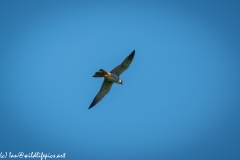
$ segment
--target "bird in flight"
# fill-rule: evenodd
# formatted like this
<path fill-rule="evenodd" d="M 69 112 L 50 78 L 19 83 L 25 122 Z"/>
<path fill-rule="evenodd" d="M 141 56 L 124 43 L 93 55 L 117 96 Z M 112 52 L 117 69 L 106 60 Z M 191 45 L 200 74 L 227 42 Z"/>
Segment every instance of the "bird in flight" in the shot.
<path fill-rule="evenodd" d="M 92 76 L 95 77 L 104 77 L 104 80 L 100 89 L 100 90 L 93 100 L 91 104 L 88 109 L 92 108 L 93 107 L 104 98 L 104 97 L 110 90 L 113 84 L 113 83 L 122 84 L 123 84 L 123 82 L 120 78 L 120 76 L 130 65 L 133 59 L 135 54 L 135 50 L 133 50 L 131 54 L 127 57 L 125 59 L 121 64 L 115 67 L 112 71 L 108 72 L 104 71 L 106 70 L 101 69 Z"/>

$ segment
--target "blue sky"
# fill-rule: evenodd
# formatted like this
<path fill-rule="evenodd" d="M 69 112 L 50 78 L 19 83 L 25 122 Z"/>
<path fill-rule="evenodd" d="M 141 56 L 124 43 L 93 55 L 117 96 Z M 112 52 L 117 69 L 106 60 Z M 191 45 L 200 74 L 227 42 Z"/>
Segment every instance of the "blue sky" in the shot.
<path fill-rule="evenodd" d="M 177 160 L 239 159 L 240 137 L 239 117 L 240 111 L 240 69 L 240 49 L 239 44 L 240 40 L 239 1 L 233 1 L 152 1 L 56 1 L 0 1 L 0 75 L 0 108 L 1 115 L 0 152 L 26 153 L 37 152 L 56 154 L 66 153 L 66 159 L 93 160 L 99 159 L 110 160 L 131 160 L 135 159 L 142 160 L 152 159 Z M 125 85 L 114 84 L 109 94 L 98 104 L 93 108 L 88 110 L 89 105 L 99 90 L 103 80 L 91 76 L 101 68 L 110 71 L 135 49 L 135 58 L 128 70 L 121 75 Z"/>

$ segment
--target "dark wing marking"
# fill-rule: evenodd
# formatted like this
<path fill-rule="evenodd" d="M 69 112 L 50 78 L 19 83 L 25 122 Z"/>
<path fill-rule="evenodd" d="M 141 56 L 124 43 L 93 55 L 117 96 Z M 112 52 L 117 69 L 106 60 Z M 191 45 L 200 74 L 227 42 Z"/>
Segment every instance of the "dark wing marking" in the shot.
<path fill-rule="evenodd" d="M 115 73 L 116 75 L 120 76 L 120 74 L 126 70 L 128 68 L 131 63 L 133 59 L 135 54 L 135 50 L 133 50 L 131 54 L 126 58 L 125 59 L 123 62 L 112 70 L 111 73 Z"/>
<path fill-rule="evenodd" d="M 113 82 L 107 81 L 109 80 L 104 79 L 103 83 L 99 92 L 98 93 L 95 97 L 88 109 L 92 108 L 94 106 L 103 99 L 103 98 L 110 90 L 112 86 Z"/>

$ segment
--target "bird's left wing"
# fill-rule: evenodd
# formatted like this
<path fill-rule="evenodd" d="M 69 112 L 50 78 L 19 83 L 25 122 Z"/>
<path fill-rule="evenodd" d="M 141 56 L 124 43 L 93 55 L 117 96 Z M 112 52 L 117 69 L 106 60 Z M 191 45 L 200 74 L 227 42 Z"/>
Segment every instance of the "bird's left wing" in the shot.
<path fill-rule="evenodd" d="M 110 90 L 112 86 L 113 82 L 107 81 L 109 80 L 104 79 L 103 83 L 99 92 L 98 93 L 95 97 L 88 109 L 92 108 L 94 106 L 103 99 L 103 98 Z"/>

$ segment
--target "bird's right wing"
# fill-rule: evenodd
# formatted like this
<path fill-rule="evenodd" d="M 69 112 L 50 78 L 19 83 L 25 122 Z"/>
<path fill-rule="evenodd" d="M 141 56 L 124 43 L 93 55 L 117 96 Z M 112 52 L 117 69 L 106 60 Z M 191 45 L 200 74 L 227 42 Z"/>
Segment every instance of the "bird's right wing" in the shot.
<path fill-rule="evenodd" d="M 95 97 L 88 109 L 92 108 L 94 106 L 103 99 L 103 98 L 110 90 L 112 86 L 113 82 L 107 81 L 109 80 L 104 79 L 103 83 L 99 92 L 98 93 Z"/>
<path fill-rule="evenodd" d="M 126 70 L 130 65 L 133 60 L 135 54 L 135 50 L 133 50 L 131 54 L 126 58 L 125 58 L 123 62 L 112 70 L 111 73 L 115 73 L 116 75 L 120 76 L 120 74 Z"/>

